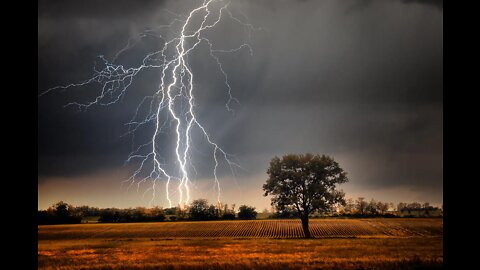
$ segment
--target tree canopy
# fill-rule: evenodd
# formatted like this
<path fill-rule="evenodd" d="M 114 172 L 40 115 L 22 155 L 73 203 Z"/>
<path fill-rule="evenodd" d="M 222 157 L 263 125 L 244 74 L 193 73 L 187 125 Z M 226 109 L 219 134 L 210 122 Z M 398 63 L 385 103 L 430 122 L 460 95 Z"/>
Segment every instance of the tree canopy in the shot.
<path fill-rule="evenodd" d="M 245 205 L 241 205 L 239 208 L 238 217 L 240 219 L 256 219 L 257 215 L 257 213 L 255 209 L 255 207 L 253 207 Z"/>
<path fill-rule="evenodd" d="M 269 178 L 263 186 L 264 196 L 271 195 L 272 204 L 280 211 L 287 210 L 293 208 L 299 213 L 306 237 L 310 237 L 308 226 L 308 216 L 315 211 L 322 212 L 328 211 L 336 204 L 345 204 L 344 192 L 336 189 L 336 185 L 348 182 L 347 174 L 332 157 L 324 155 L 300 154 L 289 154 L 283 156 L 282 159 L 275 157 L 271 160 L 270 165 L 267 171 Z"/>

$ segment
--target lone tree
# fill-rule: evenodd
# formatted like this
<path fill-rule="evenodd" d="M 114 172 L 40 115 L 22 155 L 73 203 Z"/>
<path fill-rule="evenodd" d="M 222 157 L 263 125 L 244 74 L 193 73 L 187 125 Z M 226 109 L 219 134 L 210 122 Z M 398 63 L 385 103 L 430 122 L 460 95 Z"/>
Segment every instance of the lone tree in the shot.
<path fill-rule="evenodd" d="M 346 173 L 331 157 L 323 155 L 301 154 L 289 154 L 283 156 L 282 159 L 275 157 L 271 160 L 270 165 L 267 171 L 269 178 L 263 186 L 265 192 L 264 196 L 272 195 L 272 205 L 281 211 L 288 208 L 294 208 L 298 213 L 301 219 L 303 231 L 306 238 L 312 238 L 308 226 L 310 214 L 316 211 L 321 212 L 325 212 L 329 210 L 336 204 L 340 204 L 345 205 L 344 192 L 336 189 L 336 185 L 348 182 Z"/>

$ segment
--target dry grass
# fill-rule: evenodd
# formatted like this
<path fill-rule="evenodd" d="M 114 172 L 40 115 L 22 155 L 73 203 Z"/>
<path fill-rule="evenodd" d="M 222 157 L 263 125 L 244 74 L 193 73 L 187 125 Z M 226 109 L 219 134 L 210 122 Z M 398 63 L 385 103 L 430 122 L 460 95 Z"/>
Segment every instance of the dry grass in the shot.
<path fill-rule="evenodd" d="M 441 234 L 435 235 L 416 234 L 408 237 L 393 236 L 388 234 L 370 235 L 366 238 L 359 235 L 355 238 L 288 239 L 277 239 L 246 237 L 206 237 L 176 238 L 144 237 L 145 230 L 154 234 L 165 224 L 153 224 L 135 224 L 95 225 L 43 226 L 39 227 L 38 259 L 39 269 L 288 269 L 415 269 L 421 267 L 441 267 L 443 262 L 443 240 Z M 383 220 L 376 221 L 368 220 L 378 226 L 377 230 L 389 232 L 388 225 L 396 230 L 404 227 L 401 220 L 393 223 Z M 427 227 L 429 220 L 425 220 L 416 225 L 408 222 L 410 232 L 423 231 Z M 196 222 L 198 230 L 210 226 L 211 222 Z M 433 228 L 439 222 L 432 219 Z M 229 221 L 234 225 L 239 221 Z M 335 222 L 344 222 L 342 219 Z"/>

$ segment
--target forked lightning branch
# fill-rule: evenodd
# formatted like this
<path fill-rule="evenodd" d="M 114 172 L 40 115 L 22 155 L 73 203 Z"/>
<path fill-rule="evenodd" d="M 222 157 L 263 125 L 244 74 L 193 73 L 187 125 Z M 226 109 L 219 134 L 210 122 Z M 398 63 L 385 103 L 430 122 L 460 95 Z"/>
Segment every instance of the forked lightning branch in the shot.
<path fill-rule="evenodd" d="M 191 198 L 192 171 L 196 171 L 191 158 L 192 144 L 192 131 L 197 129 L 203 137 L 201 141 L 208 145 L 213 164 L 211 176 L 216 193 L 217 201 L 221 201 L 221 180 L 218 176 L 218 170 L 222 161 L 234 175 L 235 168 L 239 167 L 234 158 L 215 142 L 206 127 L 200 122 L 196 112 L 197 103 L 195 97 L 196 92 L 209 90 L 195 88 L 195 72 L 188 61 L 188 56 L 198 52 L 199 45 L 203 43 L 208 49 L 208 56 L 214 60 L 218 68 L 218 72 L 223 76 L 226 96 L 225 111 L 232 111 L 231 104 L 239 101 L 233 96 L 228 77 L 221 63 L 221 54 L 234 53 L 241 50 L 247 50 L 252 54 L 251 46 L 245 43 L 235 48 L 217 48 L 204 33 L 226 20 L 240 25 L 249 31 L 254 29 L 251 25 L 238 18 L 228 8 L 230 4 L 223 1 L 205 0 L 186 15 L 175 14 L 176 18 L 168 25 L 159 26 L 159 29 L 166 29 L 172 37 L 168 39 L 152 31 L 146 31 L 141 35 L 155 35 L 162 41 L 159 50 L 146 54 L 139 66 L 127 68 L 114 62 L 120 55 L 133 47 L 130 40 L 125 48 L 119 51 L 111 62 L 103 56 L 98 56 L 104 67 L 98 71 L 96 67 L 92 77 L 84 81 L 51 88 L 44 92 L 40 96 L 55 90 L 74 88 L 99 83 L 98 95 L 88 102 L 70 102 L 64 106 L 74 106 L 81 110 L 86 110 L 92 106 L 108 106 L 120 102 L 134 83 L 137 75 L 145 69 L 159 69 L 160 85 L 152 88 L 151 94 L 143 97 L 128 125 L 128 134 L 132 135 L 147 124 L 151 126 L 151 139 L 142 144 L 135 144 L 125 162 L 133 164 L 137 167 L 128 179 L 125 179 L 123 183 L 138 189 L 142 183 L 151 182 L 150 187 L 143 193 L 152 192 L 151 204 L 158 197 L 158 184 L 164 184 L 165 196 L 169 206 L 188 204 Z M 159 139 L 161 133 L 165 134 L 165 129 L 170 129 L 175 141 L 173 158 L 167 158 L 162 155 L 165 147 Z M 139 114 L 140 110 L 148 113 Z"/>

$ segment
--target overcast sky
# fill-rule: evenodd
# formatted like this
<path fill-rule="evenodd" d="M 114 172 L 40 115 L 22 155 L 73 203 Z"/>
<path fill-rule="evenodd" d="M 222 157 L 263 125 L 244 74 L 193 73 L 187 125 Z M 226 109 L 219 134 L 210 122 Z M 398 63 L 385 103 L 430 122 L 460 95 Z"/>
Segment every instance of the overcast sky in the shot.
<path fill-rule="evenodd" d="M 233 94 L 239 101 L 233 114 L 225 110 L 226 90 L 216 65 L 202 47 L 189 57 L 189 64 L 194 69 L 198 117 L 216 142 L 228 152 L 235 155 L 243 169 L 237 171 L 235 178 L 224 168 L 220 170 L 223 202 L 254 205 L 261 210 L 269 206 L 269 198 L 262 197 L 262 185 L 267 180 L 266 170 L 271 157 L 291 153 L 315 153 L 331 155 L 347 171 L 350 182 L 341 186 L 348 198 L 362 196 L 396 203 L 400 201 L 419 201 L 442 205 L 443 194 L 443 1 L 359 0 L 353 1 L 233 0 L 229 6 L 231 13 L 261 29 L 250 32 L 227 18 L 207 35 L 220 48 L 234 48 L 245 42 L 251 44 L 253 56 L 246 50 L 222 55 L 220 59 L 229 79 Z M 85 204 L 102 207 L 122 207 L 147 206 L 151 195 L 143 195 L 149 184 L 142 186 L 139 192 L 122 188 L 120 184 L 133 172 L 134 167 L 123 164 L 131 149 L 131 137 L 122 136 L 127 130 L 125 124 L 132 116 L 139 100 L 157 89 L 159 81 L 159 69 L 140 72 L 122 102 L 108 107 L 98 106 L 81 113 L 71 107 L 63 108 L 67 102 L 89 100 L 101 86 L 97 84 L 50 93 L 38 99 L 38 182 L 39 208 L 45 208 L 60 200 L 76 205 Z M 53 86 L 79 82 L 91 77 L 95 61 L 102 55 L 111 60 L 134 37 L 146 30 L 170 23 L 177 14 L 187 14 L 199 1 L 43 1 L 39 2 L 38 23 L 38 94 Z M 194 139 L 196 145 L 192 160 L 196 165 L 197 172 L 193 177 L 192 197 L 215 201 L 215 193 L 212 189 L 212 161 L 205 154 L 208 150 L 204 142 Z M 146 53 L 158 48 L 155 39 L 143 38 L 138 44 L 119 56 L 117 61 L 126 67 L 137 66 Z M 144 129 L 137 135 L 140 140 L 151 135 L 152 130 Z M 166 199 L 158 194 L 157 203 L 166 206 Z"/>

